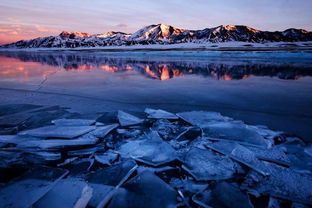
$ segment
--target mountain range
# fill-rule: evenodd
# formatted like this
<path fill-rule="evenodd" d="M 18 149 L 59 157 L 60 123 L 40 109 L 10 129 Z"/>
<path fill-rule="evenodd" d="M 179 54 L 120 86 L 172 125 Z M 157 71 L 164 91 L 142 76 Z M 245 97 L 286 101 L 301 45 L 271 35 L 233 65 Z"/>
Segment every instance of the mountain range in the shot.
<path fill-rule="evenodd" d="M 170 25 L 160 24 L 146 26 L 132 34 L 114 31 L 101 34 L 91 34 L 80 32 L 70 32 L 64 31 L 56 36 L 41 37 L 30 40 L 23 40 L 1 46 L 3 48 L 66 48 L 89 47 L 120 46 L 139 45 L 162 44 L 195 43 L 214 43 L 235 41 L 256 43 L 281 42 L 312 41 L 312 32 L 301 29 L 290 28 L 284 31 L 277 31 L 273 32 L 257 30 L 248 26 L 240 25 L 234 25 L 220 26 L 212 28 L 208 28 L 201 30 L 190 30 L 177 28 Z"/>

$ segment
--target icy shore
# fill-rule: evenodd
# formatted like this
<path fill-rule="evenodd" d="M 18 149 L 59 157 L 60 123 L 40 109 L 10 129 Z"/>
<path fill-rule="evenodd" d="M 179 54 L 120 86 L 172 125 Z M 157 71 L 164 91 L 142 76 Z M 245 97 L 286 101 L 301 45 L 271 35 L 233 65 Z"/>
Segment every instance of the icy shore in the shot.
<path fill-rule="evenodd" d="M 0 182 L 0 207 L 175 207 L 271 207 L 278 206 L 307 207 L 312 205 L 312 156 L 311 147 L 296 137 L 287 135 L 286 133 L 273 131 L 264 126 L 252 126 L 214 112 L 199 111 L 183 112 L 175 114 L 166 111 L 146 108 L 145 112 L 137 113 L 120 111 L 100 114 L 100 116 L 74 114 L 59 106 L 46 107 L 30 105 L 7 105 L 0 108 L 0 167 L 1 171 Z"/>

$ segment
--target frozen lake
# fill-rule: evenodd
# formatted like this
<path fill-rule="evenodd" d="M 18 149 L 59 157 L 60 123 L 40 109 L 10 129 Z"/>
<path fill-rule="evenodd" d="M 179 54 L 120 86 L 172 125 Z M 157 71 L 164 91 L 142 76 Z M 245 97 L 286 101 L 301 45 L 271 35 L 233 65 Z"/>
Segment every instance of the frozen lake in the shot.
<path fill-rule="evenodd" d="M 224 115 L 243 120 L 247 123 L 253 124 L 266 125 L 272 129 L 284 131 L 301 136 L 307 141 L 311 141 L 312 129 L 312 96 L 312 53 L 260 52 L 178 52 L 171 51 L 163 52 L 108 52 L 88 52 L 0 52 L 0 104 L 25 103 L 43 105 L 57 105 L 68 107 L 73 111 L 92 114 L 100 112 L 120 110 L 137 111 L 143 111 L 146 107 L 159 108 L 174 112 L 197 110 L 217 111 Z"/>

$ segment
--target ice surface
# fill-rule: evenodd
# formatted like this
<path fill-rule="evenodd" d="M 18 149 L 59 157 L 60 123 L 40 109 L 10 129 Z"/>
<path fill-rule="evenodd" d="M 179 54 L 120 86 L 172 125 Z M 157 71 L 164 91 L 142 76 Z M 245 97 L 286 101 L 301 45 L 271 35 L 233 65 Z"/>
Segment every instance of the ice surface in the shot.
<path fill-rule="evenodd" d="M 80 136 L 89 132 L 95 129 L 95 127 L 91 126 L 55 126 L 51 125 L 53 126 L 47 126 L 35 129 L 29 130 L 24 131 L 19 133 L 19 135 L 25 135 L 38 137 L 49 138 L 47 137 L 60 138 L 69 138 L 71 139 Z"/>
<path fill-rule="evenodd" d="M 13 208 L 30 207 L 50 190 L 51 190 L 56 183 L 68 173 L 68 171 L 60 169 L 44 167 L 40 167 L 42 168 L 37 168 L 24 174 L 20 177 L 10 182 L 4 186 L 0 188 L 0 207 L 7 208 Z"/>
<path fill-rule="evenodd" d="M 133 178 L 123 185 L 123 189 L 119 189 L 113 197 L 111 202 L 109 206 L 110 208 L 114 207 L 114 208 L 118 207 L 137 208 L 146 208 L 144 207 L 155 208 L 165 207 L 169 208 L 172 207 L 176 207 L 177 201 L 177 196 L 176 191 L 158 177 L 153 173 L 149 171 L 145 171 Z"/>
<path fill-rule="evenodd" d="M 53 120 L 52 123 L 56 125 L 63 126 L 89 126 L 95 124 L 96 121 L 95 120 L 81 119 L 56 119 L 58 120 Z"/>
<path fill-rule="evenodd" d="M 142 139 L 138 140 L 129 140 L 116 151 L 121 154 L 122 157 L 127 158 L 132 158 L 136 160 L 150 165 L 155 166 L 161 165 L 172 161 L 176 159 L 176 154 L 174 149 L 167 143 L 160 138 L 157 132 L 152 131 L 148 134 L 142 137 Z"/>
<path fill-rule="evenodd" d="M 118 119 L 121 126 L 128 126 L 135 125 L 143 123 L 144 120 L 127 113 L 122 111 L 118 111 Z"/>
<path fill-rule="evenodd" d="M 222 180 L 232 178 L 236 170 L 236 166 L 232 160 L 225 156 L 218 154 L 214 153 L 209 150 L 205 150 L 193 147 L 186 155 L 183 162 L 184 165 L 183 168 L 192 175 L 195 179 L 200 181 L 215 180 Z"/>
<path fill-rule="evenodd" d="M 178 115 L 177 117 L 175 114 L 159 109 L 154 109 L 146 108 L 144 112 L 148 114 L 148 118 L 159 119 L 178 119 Z"/>
<path fill-rule="evenodd" d="M 212 123 L 205 126 L 203 130 L 206 137 L 215 139 L 219 140 L 230 140 L 235 141 L 242 144 L 247 144 L 266 147 L 268 146 L 268 144 L 265 140 L 263 136 L 262 136 L 253 129 L 248 127 L 247 125 L 241 123 L 227 122 L 215 122 L 217 123 Z"/>
<path fill-rule="evenodd" d="M 208 125 L 217 121 L 227 121 L 231 120 L 230 118 L 222 116 L 220 113 L 215 112 L 197 111 L 190 111 L 192 112 L 187 112 L 177 113 L 178 116 L 182 119 L 191 124 L 195 126 L 198 126 L 202 128 L 206 127 Z"/>
<path fill-rule="evenodd" d="M 193 198 L 193 199 L 196 203 L 205 207 L 212 207 L 233 208 L 251 208 L 253 207 L 247 195 L 240 190 L 238 186 L 225 182 L 220 182 L 215 185 L 212 189 L 208 189 L 200 193 L 196 194 Z"/>
<path fill-rule="evenodd" d="M 32 206 L 35 208 L 55 208 L 68 207 L 68 208 L 77 206 L 76 205 L 80 199 L 85 197 L 85 195 L 90 195 L 86 197 L 86 199 L 87 203 L 90 199 L 92 195 L 92 189 L 87 192 L 84 190 L 89 187 L 88 186 L 86 182 L 81 179 L 75 178 L 66 178 L 68 179 L 63 179 L 58 182 L 53 188 L 38 201 Z M 90 193 L 91 190 L 91 195 Z"/>
<path fill-rule="evenodd" d="M 312 178 L 310 174 L 303 174 L 296 172 L 292 169 L 283 167 L 270 163 L 265 163 L 266 166 L 269 173 L 269 177 L 262 177 L 258 176 L 251 172 L 247 177 L 243 186 L 245 190 L 246 189 L 254 190 L 259 193 L 268 194 L 275 197 L 293 201 L 301 203 L 306 204 L 312 205 Z"/>

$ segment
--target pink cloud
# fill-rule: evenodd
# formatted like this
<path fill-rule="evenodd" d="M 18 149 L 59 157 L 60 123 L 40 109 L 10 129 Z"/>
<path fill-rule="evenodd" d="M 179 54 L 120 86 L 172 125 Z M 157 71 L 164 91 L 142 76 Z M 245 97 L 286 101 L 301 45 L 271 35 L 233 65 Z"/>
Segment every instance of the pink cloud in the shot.
<path fill-rule="evenodd" d="M 119 23 L 121 24 L 116 25 L 116 27 L 120 27 L 123 28 L 128 27 L 128 25 L 123 23 Z"/>

